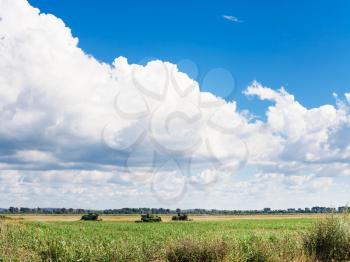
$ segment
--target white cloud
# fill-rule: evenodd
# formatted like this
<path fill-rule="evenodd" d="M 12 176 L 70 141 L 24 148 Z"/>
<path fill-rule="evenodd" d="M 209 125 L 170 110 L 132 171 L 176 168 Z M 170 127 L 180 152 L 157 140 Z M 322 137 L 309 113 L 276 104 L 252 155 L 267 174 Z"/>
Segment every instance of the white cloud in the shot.
<path fill-rule="evenodd" d="M 45 152 L 34 150 L 23 150 L 21 151 L 17 151 L 15 155 L 15 158 L 20 159 L 23 161 L 28 162 L 54 162 L 58 160 L 54 158 L 50 152 Z"/>
<path fill-rule="evenodd" d="M 262 125 L 270 131 L 277 143 L 274 150 L 275 154 L 266 155 L 265 163 L 261 162 L 257 158 L 256 163 L 264 170 L 273 170 L 286 173 L 308 174 L 335 176 L 349 173 L 349 150 L 350 148 L 349 129 L 350 120 L 348 112 L 348 106 L 341 105 L 338 107 L 331 105 L 324 105 L 317 108 L 307 109 L 295 100 L 295 98 L 283 89 L 277 91 L 264 87 L 256 82 L 245 90 L 245 95 L 253 95 L 257 96 L 261 99 L 267 99 L 276 103 L 268 108 L 267 114 L 267 122 Z"/>
<path fill-rule="evenodd" d="M 350 93 L 346 93 L 345 96 L 347 101 L 350 102 Z"/>
<path fill-rule="evenodd" d="M 233 22 L 237 23 L 241 22 L 243 22 L 236 17 L 231 15 L 223 15 L 222 17 L 227 20 Z"/>
<path fill-rule="evenodd" d="M 330 188 L 335 185 L 336 175 L 348 176 L 350 172 L 350 120 L 348 110 L 348 101 L 338 101 L 337 105 L 326 105 L 310 109 L 303 106 L 283 88 L 277 91 L 255 82 L 244 91 L 247 96 L 254 96 L 272 103 L 266 112 L 267 122 L 251 119 L 250 113 L 238 111 L 235 101 L 227 102 L 209 93 L 201 92 L 197 82 L 178 70 L 174 64 L 157 60 L 152 61 L 145 65 L 129 64 L 126 58 L 118 57 L 111 65 L 100 62 L 83 52 L 78 46 L 78 39 L 72 36 L 69 28 L 59 19 L 52 15 L 42 14 L 25 1 L 0 0 L 0 138 L 0 194 L 16 197 L 20 194 L 25 203 L 57 203 L 59 197 L 63 206 L 74 198 L 82 205 L 92 203 L 96 206 L 123 200 L 132 205 L 142 205 L 134 197 L 142 195 L 146 204 L 155 203 L 147 198 L 153 195 L 160 199 L 181 201 L 182 194 L 186 192 L 201 203 L 197 197 L 217 183 L 217 190 L 212 192 L 217 203 L 228 195 L 242 194 L 242 198 L 251 195 L 257 196 L 267 188 L 268 181 L 273 182 L 273 187 L 280 187 L 303 194 L 316 188 Z M 231 182 L 231 176 L 244 166 L 248 169 L 255 168 L 257 176 L 250 182 Z M 95 199 L 85 200 L 86 192 L 92 192 Z M 237 18 L 230 16 L 222 16 L 230 21 L 239 22 Z M 252 189 L 245 192 L 244 185 Z M 222 177 L 224 183 L 217 182 Z"/>

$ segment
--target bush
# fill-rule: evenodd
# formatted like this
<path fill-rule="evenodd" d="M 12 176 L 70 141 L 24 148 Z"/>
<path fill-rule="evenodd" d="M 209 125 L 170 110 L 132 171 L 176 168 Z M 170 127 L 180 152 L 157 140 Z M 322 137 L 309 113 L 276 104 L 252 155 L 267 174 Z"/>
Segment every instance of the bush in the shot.
<path fill-rule="evenodd" d="M 314 227 L 308 232 L 304 235 L 303 240 L 303 245 L 306 252 L 310 256 L 320 261 L 350 261 L 350 226 L 349 222 L 346 217 L 341 217 L 331 216 L 316 223 Z"/>
<path fill-rule="evenodd" d="M 242 259 L 242 261 L 251 262 L 262 262 L 269 261 L 270 253 L 270 248 L 269 243 L 265 240 L 258 237 L 254 235 L 252 235 L 247 238 L 243 239 L 239 241 L 237 246 L 236 246 L 238 257 Z"/>
<path fill-rule="evenodd" d="M 177 243 L 171 243 L 167 251 L 166 255 L 169 262 L 211 262 L 220 261 L 224 260 L 227 255 L 229 251 L 226 243 L 222 240 L 214 240 L 209 242 L 201 241 L 190 239 L 185 239 L 180 241 Z"/>

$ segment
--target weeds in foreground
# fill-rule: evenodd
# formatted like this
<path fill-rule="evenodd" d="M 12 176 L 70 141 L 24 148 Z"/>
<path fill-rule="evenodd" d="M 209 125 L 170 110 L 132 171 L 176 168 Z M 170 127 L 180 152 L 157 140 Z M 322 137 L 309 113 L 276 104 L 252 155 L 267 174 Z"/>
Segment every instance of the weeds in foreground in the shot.
<path fill-rule="evenodd" d="M 224 240 L 201 241 L 189 238 L 178 241 L 178 243 L 174 242 L 170 244 L 167 250 L 167 260 L 170 262 L 210 262 L 223 261 L 228 254 L 229 250 L 227 244 Z"/>
<path fill-rule="evenodd" d="M 320 261 L 350 261 L 350 222 L 348 216 L 337 216 L 333 215 L 329 217 L 316 222 L 314 226 L 304 235 L 303 240 L 303 244 L 305 251 L 309 256 L 314 258 Z"/>
<path fill-rule="evenodd" d="M 271 262 L 290 261 L 296 262 L 333 261 L 350 261 L 350 228 L 349 221 L 346 217 L 333 216 L 317 221 L 313 226 L 311 221 L 299 223 L 289 221 L 281 221 L 271 224 L 265 221 L 243 222 L 230 222 L 218 223 L 208 222 L 179 224 L 175 223 L 168 223 L 153 225 L 139 225 L 132 223 L 25 223 L 18 221 L 0 221 L 0 261 L 146 261 L 163 261 L 176 262 L 199 261 L 203 262 L 210 261 L 262 262 L 267 261 Z M 295 228 L 299 228 L 299 232 L 294 232 Z"/>

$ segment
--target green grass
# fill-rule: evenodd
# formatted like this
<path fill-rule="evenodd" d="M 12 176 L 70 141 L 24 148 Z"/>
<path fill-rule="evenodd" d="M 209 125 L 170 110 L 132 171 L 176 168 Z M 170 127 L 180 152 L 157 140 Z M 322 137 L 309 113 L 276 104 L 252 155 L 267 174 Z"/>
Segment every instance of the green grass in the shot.
<path fill-rule="evenodd" d="M 38 222 L 12 221 L 0 222 L 0 261 L 136 261 L 188 261 L 184 259 L 195 252 L 197 257 L 202 257 L 198 261 L 205 261 L 203 257 L 208 257 L 209 261 L 216 261 L 213 257 L 217 257 L 219 261 L 225 260 L 230 261 L 265 261 L 267 255 L 270 262 L 275 255 L 277 261 L 282 257 L 294 258 L 301 255 L 302 244 L 300 240 L 301 233 L 311 228 L 316 219 L 304 218 L 294 218 L 292 219 L 278 219 L 221 221 L 195 222 L 143 223 L 121 222 Z M 197 261 L 193 257 L 192 261 Z"/>

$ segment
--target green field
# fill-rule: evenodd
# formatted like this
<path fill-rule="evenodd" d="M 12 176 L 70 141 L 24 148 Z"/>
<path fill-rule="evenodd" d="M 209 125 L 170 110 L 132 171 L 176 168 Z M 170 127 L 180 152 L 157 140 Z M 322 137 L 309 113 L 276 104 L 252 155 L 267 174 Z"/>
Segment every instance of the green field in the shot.
<path fill-rule="evenodd" d="M 9 220 L 3 220 L 0 225 L 1 235 L 0 242 L 1 250 L 0 261 L 137 261 L 165 261 L 169 259 L 175 261 L 170 255 L 175 252 L 188 252 L 181 249 L 191 248 L 193 252 L 207 252 L 209 256 L 215 256 L 207 260 L 244 261 L 265 261 L 258 258 L 269 257 L 266 261 L 282 261 L 302 261 L 303 254 L 300 241 L 301 235 L 312 226 L 317 218 L 301 218 L 255 219 L 248 219 L 225 221 L 204 221 L 149 223 L 117 222 L 113 221 L 92 222 L 40 222 Z M 225 253 L 225 257 L 221 257 L 220 253 Z"/>

